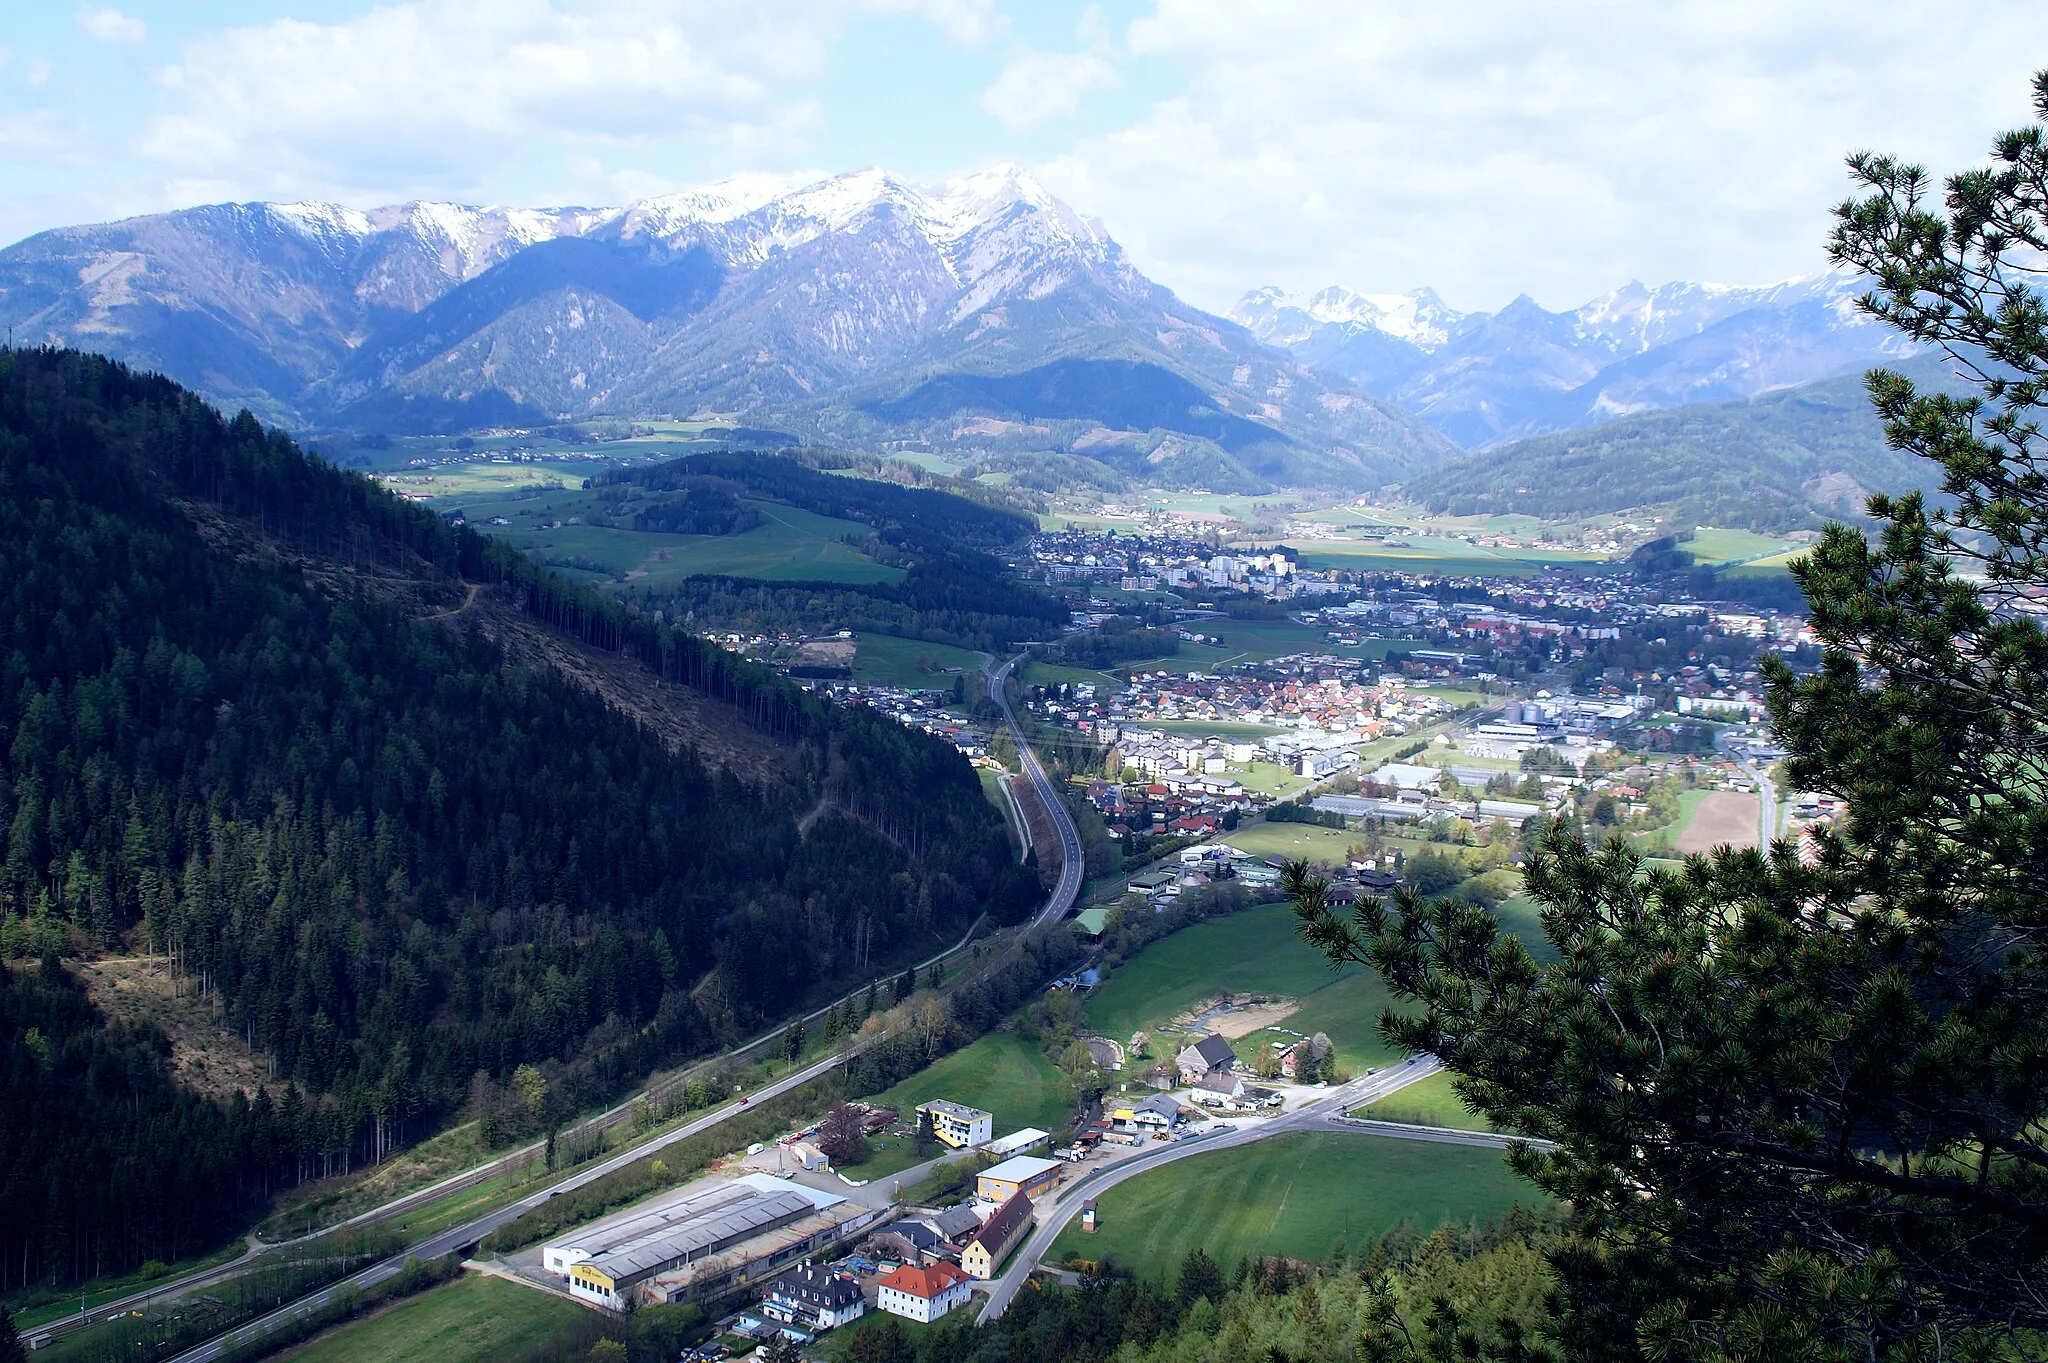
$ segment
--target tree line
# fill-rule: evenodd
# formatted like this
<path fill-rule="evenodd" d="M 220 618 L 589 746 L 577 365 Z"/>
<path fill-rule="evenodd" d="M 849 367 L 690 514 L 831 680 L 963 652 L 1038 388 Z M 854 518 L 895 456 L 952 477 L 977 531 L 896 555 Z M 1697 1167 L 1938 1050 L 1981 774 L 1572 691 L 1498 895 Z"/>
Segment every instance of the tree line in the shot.
<path fill-rule="evenodd" d="M 0 941 L 17 953 L 128 950 L 152 956 L 272 1067 L 263 1093 L 224 1107 L 176 1091 L 155 1030 L 105 1027 L 61 966 L 13 967 L 0 1039 L 0 1288 L 112 1271 L 188 1254 L 233 1233 L 282 1185 L 374 1160 L 461 1111 L 478 1076 L 501 1087 L 524 1065 L 546 1080 L 545 1117 L 617 1092 L 659 1062 L 713 1047 L 764 1018 L 952 940 L 981 912 L 1015 921 L 1037 894 L 966 762 L 947 745 L 861 709 L 836 709 L 716 647 L 544 573 L 518 554 L 304 453 L 245 414 L 229 421 L 170 382 L 74 351 L 0 351 Z M 526 667 L 456 615 L 420 620 L 421 602 L 461 601 L 467 582 L 587 643 L 637 659 L 796 749 L 792 778 L 757 787 L 653 740 L 636 721 L 545 668 Z"/>

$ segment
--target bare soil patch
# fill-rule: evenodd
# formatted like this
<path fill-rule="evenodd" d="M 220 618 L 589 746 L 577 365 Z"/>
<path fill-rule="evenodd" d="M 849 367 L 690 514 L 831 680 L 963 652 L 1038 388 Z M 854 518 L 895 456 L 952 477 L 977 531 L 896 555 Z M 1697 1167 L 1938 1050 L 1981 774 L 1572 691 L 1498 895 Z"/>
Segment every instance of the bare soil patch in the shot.
<path fill-rule="evenodd" d="M 67 962 L 94 1003 L 111 1022 L 150 1022 L 162 1030 L 171 1042 L 174 1081 L 190 1090 L 221 1100 L 238 1091 L 253 1096 L 259 1088 L 270 1087 L 274 1097 L 281 1087 L 270 1082 L 267 1060 L 249 1047 L 241 1036 L 216 1024 L 208 1001 L 195 993 L 179 991 L 164 957 L 111 957 L 98 960 Z"/>
<path fill-rule="evenodd" d="M 1674 849 L 1681 854 L 1702 853 L 1722 844 L 1737 848 L 1752 848 L 1758 845 L 1760 814 L 1757 796 L 1735 792 L 1717 791 L 1706 794 L 1701 800 L 1691 820 L 1676 839 Z"/>
<path fill-rule="evenodd" d="M 807 641 L 798 645 L 795 651 L 795 659 L 800 665 L 850 667 L 855 657 L 857 645 L 854 641 L 836 640 Z"/>
<path fill-rule="evenodd" d="M 1242 996 L 1225 994 L 1207 1000 L 1177 1017 L 1168 1025 L 1176 1029 L 1212 1032 L 1227 1039 L 1234 1040 L 1276 1024 L 1297 1012 L 1301 1006 L 1297 1000 L 1258 995 Z"/>

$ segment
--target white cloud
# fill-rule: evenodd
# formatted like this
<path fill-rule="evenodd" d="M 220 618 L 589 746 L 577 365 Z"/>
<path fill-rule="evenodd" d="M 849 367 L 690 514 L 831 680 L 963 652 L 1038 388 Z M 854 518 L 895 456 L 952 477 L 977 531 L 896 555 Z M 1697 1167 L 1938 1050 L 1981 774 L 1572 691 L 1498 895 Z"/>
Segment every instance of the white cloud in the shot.
<path fill-rule="evenodd" d="M 681 138 L 739 164 L 777 154 L 822 117 L 806 86 L 824 73 L 834 41 L 849 18 L 875 13 L 924 18 L 959 43 L 983 42 L 1002 28 L 989 0 L 719 0 L 401 0 L 337 24 L 284 20 L 212 34 L 184 46 L 179 62 L 160 73 L 168 108 L 149 125 L 140 148 L 171 180 L 193 191 L 360 199 L 471 194 L 508 164 L 554 150 L 576 165 L 610 164 L 618 151 Z"/>
<path fill-rule="evenodd" d="M 980 103 L 987 112 L 1009 127 L 1021 128 L 1074 113 L 1088 90 L 1115 87 L 1119 82 L 1115 69 L 1102 57 L 1090 52 L 1066 53 L 1043 53 L 1026 50 L 1014 56 L 991 86 L 980 95 Z"/>
<path fill-rule="evenodd" d="M 0 152 L 12 157 L 40 160 L 71 159 L 68 152 L 76 131 L 66 126 L 53 111 L 37 109 L 20 113 L 0 114 Z"/>
<path fill-rule="evenodd" d="M 87 33 L 101 42 L 116 45 L 140 45 L 147 40 L 149 26 L 142 20 L 125 14 L 110 6 L 100 7 L 80 5 L 75 12 L 76 21 Z"/>
<path fill-rule="evenodd" d="M 1939 6 L 1870 6 L 1858 0 L 1690 0 L 1656 5 L 1508 0 L 1370 0 L 1322 5 L 1302 0 L 1159 0 L 1124 36 L 1133 60 L 1178 77 L 1181 88 L 1132 125 L 1090 136 L 1040 169 L 1051 187 L 1106 221 L 1146 270 L 1208 307 L 1225 308 L 1245 288 L 1265 282 L 1389 289 L 1436 283 L 1457 306 L 1498 306 L 1526 288 L 1548 306 L 1570 305 L 1631 277 L 1761 281 L 1821 267 L 1830 206 L 1847 192 L 1841 157 L 1869 145 L 1951 168 L 1981 160 L 1995 131 L 2028 120 L 2028 75 L 2048 50 L 2048 10 L 2029 0 L 1995 0 L 1962 25 Z"/>

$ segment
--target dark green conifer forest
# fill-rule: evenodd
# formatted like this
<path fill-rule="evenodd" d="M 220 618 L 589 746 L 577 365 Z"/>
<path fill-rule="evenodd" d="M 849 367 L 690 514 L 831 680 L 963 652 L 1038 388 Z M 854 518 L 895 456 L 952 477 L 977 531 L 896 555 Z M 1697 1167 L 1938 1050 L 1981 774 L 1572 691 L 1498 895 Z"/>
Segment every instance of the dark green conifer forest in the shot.
<path fill-rule="evenodd" d="M 967 763 L 949 746 L 865 710 L 827 707 L 766 671 L 540 571 L 515 553 L 308 455 L 244 414 L 230 421 L 172 383 L 78 352 L 13 350 L 0 353 L 0 939 L 13 959 L 0 983 L 0 1289 L 107 1273 L 212 1247 L 250 1221 L 280 1187 L 375 1159 L 441 1125 L 526 1064 L 545 1073 L 552 1113 L 618 1092 L 656 1065 L 711 1048 L 803 999 L 916 959 L 987 912 L 1002 921 L 1027 913 L 1036 892 Z M 506 652 L 460 607 L 479 598 L 716 701 L 716 712 L 789 750 L 788 777 L 750 781 L 665 745 L 638 721 L 546 666 Z M 102 952 L 158 955 L 273 1067 L 274 1084 L 224 1106 L 173 1088 L 155 1028 L 107 1026 L 60 958 Z"/>

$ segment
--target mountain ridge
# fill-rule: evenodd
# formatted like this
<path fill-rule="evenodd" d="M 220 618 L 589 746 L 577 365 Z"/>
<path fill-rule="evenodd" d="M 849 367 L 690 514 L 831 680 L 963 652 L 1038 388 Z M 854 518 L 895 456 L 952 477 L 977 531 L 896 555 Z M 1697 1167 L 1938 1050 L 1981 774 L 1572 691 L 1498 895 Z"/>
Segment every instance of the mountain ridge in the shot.
<path fill-rule="evenodd" d="M 1864 283 L 1850 272 L 1831 270 L 1754 287 L 1674 282 L 1651 287 L 1634 280 L 1567 312 L 1551 312 L 1524 294 L 1496 312 L 1459 312 L 1427 288 L 1400 294 L 1368 294 L 1333 285 L 1302 298 L 1271 287 L 1247 292 L 1230 314 L 1259 338 L 1284 346 L 1314 369 L 1353 380 L 1382 399 L 1407 407 L 1467 448 L 1489 448 L 1515 439 L 1589 426 L 1621 416 L 1705 402 L 1745 399 L 1910 356 L 1914 350 L 1855 308 Z"/>
<path fill-rule="evenodd" d="M 996 378 L 1071 359 L 1139 362 L 1201 389 L 1206 404 L 1271 432 L 1255 474 L 1241 449 L 1225 449 L 1188 424 L 1134 430 L 1097 421 L 1070 434 L 1129 444 L 1146 478 L 1244 485 L 1278 477 L 1372 487 L 1452 454 L 1455 447 L 1420 422 L 1344 380 L 1326 378 L 1232 323 L 1192 308 L 1138 271 L 1098 221 L 1079 214 L 1014 166 L 918 186 L 871 168 L 793 188 L 748 179 L 614 208 L 502 209 L 422 202 L 364 211 L 322 203 L 222 205 L 39 234 L 0 252 L 0 315 L 27 341 L 88 345 L 300 429 L 404 420 L 425 412 L 569 420 L 592 417 L 720 418 L 872 447 L 904 435 L 876 417 L 876 406 L 950 374 Z"/>

